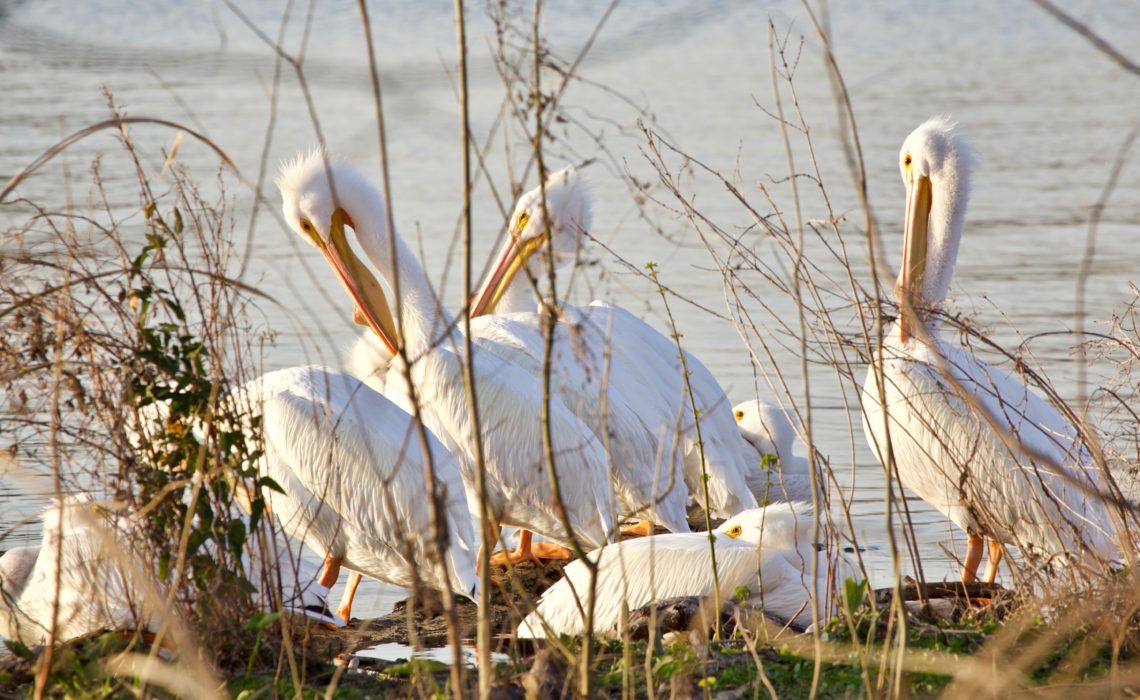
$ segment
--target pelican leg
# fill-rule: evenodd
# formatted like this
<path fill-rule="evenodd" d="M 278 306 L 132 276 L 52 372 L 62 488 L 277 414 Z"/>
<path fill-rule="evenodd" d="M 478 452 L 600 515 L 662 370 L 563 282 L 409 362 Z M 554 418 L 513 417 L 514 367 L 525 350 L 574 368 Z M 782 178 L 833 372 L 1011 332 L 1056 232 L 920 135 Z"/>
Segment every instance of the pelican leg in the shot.
<path fill-rule="evenodd" d="M 564 547 L 550 542 L 532 542 L 532 533 L 524 528 L 521 532 L 518 547 L 512 552 L 495 554 L 491 560 L 492 565 L 499 566 L 505 566 L 507 562 L 517 564 L 523 561 L 532 561 L 540 565 L 542 559 L 555 560 L 562 560 L 569 559 L 571 555 L 570 551 Z"/>
<path fill-rule="evenodd" d="M 319 580 L 319 584 L 327 588 L 331 588 L 338 580 L 343 559 L 330 556 L 326 556 L 323 569 Z"/>
<path fill-rule="evenodd" d="M 651 520 L 642 519 L 635 525 L 626 527 L 621 529 L 621 534 L 623 538 L 632 537 L 640 537 L 651 536 L 655 531 L 655 525 Z"/>
<path fill-rule="evenodd" d="M 961 577 L 963 583 L 974 582 L 977 578 L 977 570 L 981 561 L 984 549 L 984 536 L 976 534 L 968 534 L 968 542 L 965 560 L 963 566 Z"/>
<path fill-rule="evenodd" d="M 987 538 L 988 552 L 988 560 L 984 578 L 985 583 L 993 583 L 997 577 L 998 567 L 1003 555 L 1003 548 L 1000 542 L 991 538 Z"/>
<path fill-rule="evenodd" d="M 337 615 L 343 619 L 346 624 L 351 621 L 351 606 L 358 587 L 362 579 L 362 575 L 354 571 L 350 571 L 346 588 L 337 611 Z"/>

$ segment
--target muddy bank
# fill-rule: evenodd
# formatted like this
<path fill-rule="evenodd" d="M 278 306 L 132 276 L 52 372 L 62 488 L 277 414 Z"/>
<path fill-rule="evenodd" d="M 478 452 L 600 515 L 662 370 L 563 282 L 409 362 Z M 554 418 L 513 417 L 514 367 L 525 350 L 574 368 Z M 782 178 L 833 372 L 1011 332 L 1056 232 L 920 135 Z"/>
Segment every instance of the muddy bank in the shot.
<path fill-rule="evenodd" d="M 354 619 L 342 629 L 330 629 L 320 624 L 306 622 L 298 627 L 296 633 L 317 654 L 333 658 L 385 643 L 393 643 L 420 648 L 442 647 L 448 644 L 447 619 L 438 593 L 426 591 L 418 599 L 414 596 L 396 603 L 390 614 L 367 620 Z M 527 562 L 514 566 L 509 576 L 505 569 L 496 567 L 492 572 L 491 602 L 489 613 L 492 634 L 503 638 L 499 650 L 506 651 L 517 624 L 530 612 L 541 593 L 562 577 L 563 562 L 553 561 L 540 566 Z M 478 606 L 466 597 L 456 596 L 456 610 L 461 639 L 474 640 L 477 630 Z"/>

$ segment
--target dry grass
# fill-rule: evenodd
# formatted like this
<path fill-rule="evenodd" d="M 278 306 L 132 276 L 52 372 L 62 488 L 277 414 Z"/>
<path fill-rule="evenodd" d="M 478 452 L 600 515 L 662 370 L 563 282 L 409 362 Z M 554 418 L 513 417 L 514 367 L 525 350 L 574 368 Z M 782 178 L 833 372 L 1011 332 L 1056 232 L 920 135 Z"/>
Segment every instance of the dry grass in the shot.
<path fill-rule="evenodd" d="M 338 670 L 327 686 L 309 681 L 306 658 L 318 653 L 293 636 L 288 617 L 259 617 L 265 625 L 242 624 L 258 613 L 280 611 L 282 574 L 268 557 L 257 571 L 242 573 L 241 556 L 254 542 L 275 542 L 272 518 L 257 518 L 249 531 L 233 505 L 246 484 L 256 503 L 260 446 L 235 428 L 250 421 L 222 400 L 230 389 L 256 375 L 273 342 L 259 308 L 274 302 L 241 279 L 248 252 L 234 249 L 234 196 L 239 180 L 226 154 L 202 135 L 183 129 L 220 155 L 217 172 L 191 172 L 181 166 L 176 153 L 140 153 L 130 136 L 131 125 L 174 123 L 120 117 L 111 106 L 112 119 L 84 129 L 29 167 L 29 174 L 97 129 L 118 129 L 121 149 L 91 161 L 87 203 L 52 210 L 2 190 L 0 206 L 25 215 L 0 261 L 0 382 L 5 386 L 5 430 L 21 469 L 49 477 L 54 496 L 87 490 L 112 507 L 100 551 L 134 581 L 152 633 L 99 660 L 100 675 L 88 677 L 53 662 L 54 623 L 35 674 L 34 691 L 39 696 L 78 682 L 78 694 L 104 692 L 102 673 L 114 679 L 110 694 L 157 693 L 201 698 L 226 692 L 219 679 L 257 670 L 292 694 L 323 688 L 331 697 L 346 678 Z M 884 448 L 883 525 L 894 576 L 894 596 L 836 608 L 815 600 L 813 632 L 790 637 L 752 619 L 722 642 L 718 630 L 697 629 L 682 646 L 554 640 L 533 657 L 511 646 L 512 663 L 497 668 L 488 662 L 494 641 L 488 622 L 480 623 L 478 684 L 454 664 L 446 684 L 416 664 L 402 692 L 488 695 L 508 682 L 539 692 L 652 697 L 671 692 L 710 694 L 742 676 L 755 695 L 780 695 L 787 654 L 795 657 L 804 695 L 844 691 L 886 698 L 916 692 L 915 678 L 940 677 L 933 689 L 954 697 L 1025 693 L 1115 698 L 1140 688 L 1140 590 L 1133 571 L 1061 571 L 1021 557 L 1011 561 L 1017 601 L 1009 617 L 932 623 L 924 606 L 903 600 L 903 575 L 923 579 L 922 555 L 888 448 Z M 834 546 L 853 535 L 850 476 L 818 448 L 813 386 L 834 385 L 848 419 L 851 461 L 863 439 L 859 416 L 863 378 L 898 308 L 867 190 L 856 121 L 825 32 L 810 15 L 832 79 L 851 179 L 862 210 L 845 214 L 833 210 L 828 193 L 848 184 L 825 181 L 813 134 L 817 131 L 795 91 L 801 45 L 773 22 L 769 29 L 771 96 L 760 108 L 779 125 L 787 159 L 781 181 L 752 187 L 687 152 L 643 111 L 640 155 L 658 177 L 652 184 L 637 180 L 602 140 L 592 155 L 623 176 L 641 217 L 655 232 L 699 244 L 723 290 L 723 299 L 687 298 L 664 271 L 629 260 L 616 261 L 693 317 L 742 342 L 760 394 L 775 398 L 798 419 L 810 459 L 825 477 L 822 502 L 816 504 L 818 541 Z M 562 60 L 544 43 L 538 2 L 532 10 L 491 6 L 497 41 L 490 49 L 505 95 L 498 116 L 481 140 L 466 126 L 466 88 L 457 90 L 465 111 L 464 213 L 464 299 L 474 286 L 469 202 L 482 182 L 505 214 L 527 181 L 544 181 L 548 156 L 563 149 L 562 129 L 592 133 L 560 100 L 573 87 L 593 88 L 577 71 L 613 8 L 609 7 L 577 57 Z M 1116 372 L 1111 385 L 1092 388 L 1087 401 L 1065 402 L 1025 347 L 1002 348 L 966 313 L 943 313 L 944 334 L 1019 377 L 1073 422 L 1101 468 L 1114 477 L 1101 497 L 1120 512 L 1119 541 L 1133 552 L 1134 485 L 1140 465 L 1139 290 L 1136 296 L 1082 346 L 1082 355 Z M 546 399 L 550 401 L 550 356 L 559 291 L 593 271 L 574 269 L 531 281 L 548 301 Z M 747 224 L 747 237 L 692 195 L 698 183 L 723 189 Z M 263 35 L 279 62 L 293 69 L 320 134 L 315 105 L 308 96 L 304 57 Z M 108 166 L 137 174 L 137 201 L 123 206 L 123 192 L 108 192 L 102 176 Z M 371 54 L 381 145 L 384 141 L 379 60 Z M 487 160 L 501 148 L 510 181 L 495 183 Z M 784 377 L 775 360 L 790 353 L 798 362 L 796 382 Z M 531 609 L 535 591 L 509 590 L 520 613 Z M 965 654 L 944 638 L 976 634 L 977 645 Z M 684 350 L 684 323 L 670 315 L 670 332 Z M 449 639 L 458 660 L 462 643 L 454 621 Z M 548 436 L 546 457 L 553 477 L 555 459 Z M 264 594 L 255 602 L 251 582 Z"/>

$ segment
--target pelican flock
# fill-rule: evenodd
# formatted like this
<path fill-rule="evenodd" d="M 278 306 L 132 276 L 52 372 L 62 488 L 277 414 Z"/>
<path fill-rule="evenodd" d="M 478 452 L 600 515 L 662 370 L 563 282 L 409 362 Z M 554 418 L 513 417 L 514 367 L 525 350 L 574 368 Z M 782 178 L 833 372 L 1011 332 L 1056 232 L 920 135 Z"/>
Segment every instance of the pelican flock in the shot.
<path fill-rule="evenodd" d="M 635 461 L 651 460 L 650 470 L 634 463 L 633 470 L 654 475 L 653 484 L 667 483 L 671 494 L 682 494 L 682 480 L 692 497 L 704 505 L 706 480 L 709 509 L 724 518 L 756 505 L 728 400 L 709 370 L 693 354 L 685 352 L 683 365 L 676 343 L 624 309 L 600 300 L 584 307 L 559 304 L 559 321 L 554 327 L 557 355 L 554 366 L 568 374 L 562 384 L 568 387 L 590 386 L 583 397 L 585 405 L 595 405 L 599 391 L 593 385 L 604 384 L 610 409 L 609 422 L 617 424 L 630 414 L 641 424 L 630 429 L 640 434 L 648 430 L 649 453 L 635 456 Z M 548 277 L 546 247 L 555 266 L 575 261 L 591 218 L 590 204 L 580 175 L 570 167 L 550 175 L 544 186 L 522 195 L 511 217 L 509 235 L 473 302 L 472 315 L 480 318 L 478 334 L 524 348 L 534 361 L 542 361 L 542 319 L 535 311 L 534 280 L 541 286 Z M 658 517 L 654 519 L 675 532 L 688 530 Z M 686 368 L 695 406 L 686 400 Z"/>
<path fill-rule="evenodd" d="M 445 442 L 458 458 L 473 509 L 477 511 L 476 472 L 480 457 L 486 465 L 487 497 L 496 520 L 526 530 L 515 560 L 533 557 L 529 530 L 566 544 L 575 538 L 588 548 L 600 547 L 613 537 L 616 510 L 604 448 L 587 426 L 555 396 L 548 401 L 551 445 L 547 456 L 540 422 L 533 419 L 545 412 L 540 377 L 477 346 L 468 358 L 451 316 L 437 302 L 431 283 L 411 250 L 395 231 L 385 236 L 386 206 L 377 190 L 347 164 L 329 161 L 320 150 L 286 165 L 278 179 L 286 220 L 300 236 L 323 251 L 372 329 L 391 350 L 401 341 L 405 354 L 395 356 L 386 374 L 385 393 L 410 413 L 421 409 L 425 425 Z M 353 254 L 345 239 L 345 224 L 353 226 L 358 243 L 383 278 L 397 289 L 402 335 L 399 339 L 385 300 L 376 283 L 375 279 Z M 464 362 L 469 362 L 476 379 L 480 425 L 473 424 L 463 377 Z M 552 499 L 554 488 L 559 492 L 561 508 Z"/>
<path fill-rule="evenodd" d="M 466 308 L 448 312 L 412 249 L 388 224 L 388 202 L 359 171 L 317 149 L 282 164 L 276 181 L 287 226 L 323 256 L 365 330 L 347 355 L 347 371 L 308 365 L 269 372 L 233 390 L 228 399 L 259 419 L 242 427 L 265 445 L 257 467 L 281 488 L 264 492 L 268 509 L 287 533 L 323 558 L 313 585 L 297 593 L 302 608 L 320 607 L 343 568 L 350 574 L 337 614 L 314 614 L 325 622 L 348 622 L 362 576 L 409 589 L 423 585 L 479 600 L 479 533 L 506 525 L 521 529 L 518 547 L 493 559 L 504 566 L 581 554 L 527 613 L 515 634 L 530 638 L 588 633 L 620 638 L 625 612 L 681 595 L 734 599 L 796 629 L 833 616 L 845 581 L 862 577 L 852 561 L 815 540 L 835 541 L 820 512 L 828 503 L 823 469 L 795 453 L 798 425 L 784 409 L 758 398 L 732 406 L 712 371 L 676 341 L 674 329 L 659 329 L 609 300 L 578 306 L 550 297 L 549 278 L 574 261 L 588 244 L 593 212 L 583 175 L 573 167 L 558 170 L 518 200 L 507 224 L 507 238 Z M 934 117 L 916 128 L 903 142 L 898 163 L 906 191 L 902 264 L 895 289 L 900 315 L 874 348 L 861 395 L 862 423 L 869 447 L 886 472 L 967 533 L 961 580 L 973 582 L 988 543 L 987 582 L 993 582 L 1007 546 L 1044 571 L 1105 571 L 1129 562 L 1119 536 L 1125 522 L 1109 504 L 1114 483 L 1075 425 L 1017 378 L 987 364 L 941 334 L 940 307 L 949 293 L 970 194 L 973 153 L 952 122 Z M 69 639 L 102 628 L 145 628 L 131 576 L 103 554 L 90 523 L 76 517 L 82 499 L 55 504 L 45 512 L 42 546 L 12 549 L 0 557 L 0 635 L 28 640 Z M 711 532 L 690 532 L 687 508 L 693 503 L 725 521 Z M 470 316 L 470 344 L 455 315 Z M 93 583 L 104 595 L 92 597 L 85 590 Z"/>

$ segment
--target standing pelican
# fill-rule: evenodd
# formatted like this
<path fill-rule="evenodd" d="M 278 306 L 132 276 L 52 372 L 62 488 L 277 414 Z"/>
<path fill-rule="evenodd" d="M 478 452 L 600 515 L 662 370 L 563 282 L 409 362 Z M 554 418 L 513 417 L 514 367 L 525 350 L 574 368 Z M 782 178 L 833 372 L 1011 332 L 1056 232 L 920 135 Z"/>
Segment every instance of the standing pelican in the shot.
<path fill-rule="evenodd" d="M 1095 570 L 1117 556 L 1105 503 L 1095 495 L 1102 487 L 1102 477 L 1073 425 L 1017 379 L 978 360 L 959 347 L 942 340 L 936 309 L 947 296 L 963 228 L 970 187 L 972 153 L 949 121 L 933 117 L 910 134 L 902 146 L 899 165 L 907 193 L 903 263 L 896 288 L 900 298 L 900 317 L 885 336 L 865 382 L 862 398 L 865 434 L 879 461 L 887 466 L 890 451 L 901 482 L 966 531 L 969 540 L 961 580 L 974 581 L 987 538 L 990 556 L 984 580 L 993 582 L 1004 544 L 1015 544 L 1023 553 L 1043 563 L 1078 564 Z"/>
<path fill-rule="evenodd" d="M 609 366 L 604 378 L 608 388 L 623 398 L 656 440 L 658 460 L 666 460 L 663 475 L 681 474 L 692 495 L 704 503 L 701 451 L 708 474 L 709 506 L 715 515 L 726 517 L 756 505 L 747 483 L 741 443 L 726 396 L 712 375 L 696 357 L 686 352 L 684 356 L 700 422 L 699 433 L 686 389 L 683 370 L 676 344 L 624 309 L 602 302 L 595 302 L 585 307 L 560 306 L 561 319 L 555 330 L 557 340 L 564 337 L 570 347 L 589 349 L 599 368 Z M 555 266 L 575 260 L 590 219 L 589 200 L 577 172 L 568 167 L 549 176 L 544 188 L 536 188 L 521 197 L 512 215 L 508 239 L 472 304 L 472 316 L 494 313 L 509 315 L 505 321 L 488 320 L 479 326 L 481 333 L 492 333 L 494 324 L 522 323 L 541 329 L 541 319 L 536 315 L 530 279 L 546 280 L 544 245 L 549 235 Z M 525 267 L 529 273 L 517 275 Z"/>
<path fill-rule="evenodd" d="M 346 163 L 329 162 L 321 150 L 284 165 L 277 181 L 287 222 L 298 234 L 321 250 L 357 305 L 358 312 L 391 352 L 395 347 L 395 332 L 380 285 L 348 246 L 344 226 L 352 226 L 362 249 L 386 281 L 397 290 L 408 366 L 397 356 L 386 376 L 385 392 L 411 411 L 418 402 L 426 425 L 459 453 L 470 504 L 476 508 L 476 450 L 480 442 L 485 460 L 487 495 L 497 521 L 525 529 L 519 549 L 510 556 L 516 561 L 533 557 L 534 553 L 566 557 L 566 552 L 531 544 L 529 530 L 566 543 L 571 539 L 562 522 L 563 514 L 576 536 L 588 547 L 599 547 L 612 537 L 614 505 L 604 451 L 595 436 L 555 396 L 549 400 L 550 456 L 544 451 L 543 398 L 538 377 L 476 347 L 471 358 L 462 353 L 462 339 L 449 315 L 438 304 L 429 279 L 406 243 L 393 230 L 390 250 L 386 229 L 386 206 L 379 192 Z M 472 425 L 462 363 L 470 362 L 475 376 L 480 424 Z M 564 514 L 554 498 L 554 485 L 548 475 L 548 462 L 553 462 Z"/>
<path fill-rule="evenodd" d="M 410 589 L 418 580 L 438 589 L 450 588 L 475 599 L 479 584 L 475 572 L 475 539 L 464 487 L 455 458 L 429 431 L 427 441 L 436 481 L 444 505 L 449 538 L 442 575 L 426 501 L 429 496 L 420 441 L 411 415 L 355 378 L 333 370 L 307 366 L 270 372 L 236 390 L 233 399 L 251 414 L 260 416 L 265 449 L 261 467 L 284 491 L 264 490 L 267 504 L 287 532 L 311 547 L 326 560 L 319 585 L 330 588 L 337 580 L 341 566 L 353 572 L 337 613 L 347 623 L 360 574 Z"/>
<path fill-rule="evenodd" d="M 812 482 L 809 460 L 793 453 L 796 431 L 788 414 L 777 405 L 756 399 L 737 404 L 733 410 L 741 435 L 748 444 L 752 459 L 759 469 L 749 469 L 749 484 L 758 501 L 765 503 L 788 501 L 812 502 Z M 762 468 L 763 455 L 770 455 L 776 458 L 775 468 Z M 822 487 L 822 479 L 817 479 L 818 485 Z"/>
<path fill-rule="evenodd" d="M 832 582 L 859 575 L 842 555 L 831 562 L 812 539 L 813 519 L 810 504 L 779 504 L 742 512 L 716 528 L 714 545 L 721 601 L 735 598 L 742 587 L 749 591 L 745 604 L 762 607 L 765 613 L 802 629 L 812 622 L 812 599 L 819 602 L 821 615 L 830 617 Z M 621 636 L 622 609 L 634 610 L 653 602 L 681 596 L 711 596 L 715 590 L 707 533 L 686 533 L 623 541 L 587 555 L 598 564 L 594 617 L 594 634 L 614 638 Z M 585 634 L 591 575 L 581 559 L 564 568 L 564 577 L 543 594 L 536 609 L 519 624 L 517 635 L 524 638 Z M 812 580 L 812 560 L 817 559 L 816 578 Z"/>

